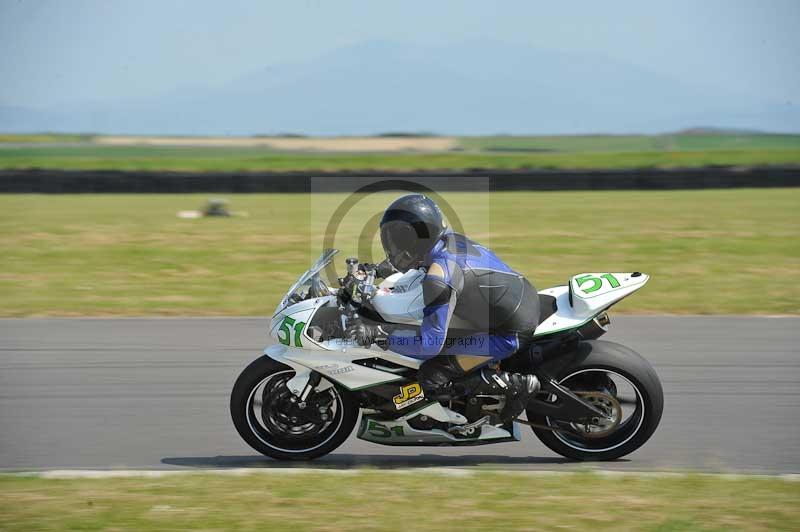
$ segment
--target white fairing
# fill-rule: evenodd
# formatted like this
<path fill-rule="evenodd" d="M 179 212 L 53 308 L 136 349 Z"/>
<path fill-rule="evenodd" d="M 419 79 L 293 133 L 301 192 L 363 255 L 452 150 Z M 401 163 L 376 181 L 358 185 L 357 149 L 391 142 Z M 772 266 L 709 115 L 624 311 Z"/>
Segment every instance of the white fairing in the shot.
<path fill-rule="evenodd" d="M 587 273 L 574 276 L 570 279 L 570 285 L 573 295 L 573 306 L 576 313 L 586 316 L 594 315 L 642 287 L 648 280 L 650 276 L 637 272 L 631 273 Z"/>
<path fill-rule="evenodd" d="M 649 279 L 648 275 L 636 272 L 638 276 L 631 273 L 588 273 L 577 275 L 571 278 L 569 285 L 559 286 L 541 290 L 540 294 L 555 297 L 558 311 L 545 319 L 537 328 L 534 336 L 540 336 L 577 328 L 592 319 L 610 306 L 644 286 Z M 570 303 L 570 290 L 572 290 L 572 303 Z"/>
<path fill-rule="evenodd" d="M 336 296 L 326 296 L 299 302 L 279 310 L 272 318 L 270 328 L 270 335 L 280 343 L 265 348 L 264 354 L 277 361 L 287 364 L 296 371 L 296 375 L 288 384 L 291 390 L 301 391 L 312 370 L 320 373 L 331 380 L 339 383 L 352 391 L 382 383 L 395 381 L 403 378 L 389 371 L 383 371 L 351 363 L 359 359 L 379 357 L 404 366 L 417 369 L 422 361 L 376 348 L 366 349 L 353 342 L 339 339 L 317 342 L 309 334 L 308 329 L 314 315 L 320 308 L 336 304 Z"/>
<path fill-rule="evenodd" d="M 403 378 L 390 372 L 369 368 L 359 364 L 353 364 L 353 360 L 375 357 L 377 352 L 358 347 L 345 348 L 338 350 L 325 351 L 294 348 L 281 345 L 271 345 L 264 350 L 264 354 L 277 361 L 285 363 L 296 371 L 296 375 L 287 384 L 294 393 L 299 394 L 302 390 L 309 377 L 312 370 L 318 372 L 327 378 L 342 385 L 351 391 L 369 387 L 379 384 L 401 380 Z M 337 342 L 343 345 L 347 342 Z"/>
<path fill-rule="evenodd" d="M 425 275 L 424 270 L 410 270 L 404 274 L 395 273 L 381 283 L 372 299 L 373 306 L 387 322 L 417 325 L 421 322 L 423 317 L 424 303 L 422 288 L 422 281 Z"/>

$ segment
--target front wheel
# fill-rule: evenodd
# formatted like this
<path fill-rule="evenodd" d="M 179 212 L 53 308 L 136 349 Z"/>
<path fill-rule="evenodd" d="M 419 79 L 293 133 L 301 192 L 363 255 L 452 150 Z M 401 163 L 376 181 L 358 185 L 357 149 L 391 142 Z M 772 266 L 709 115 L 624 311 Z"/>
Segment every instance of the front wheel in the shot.
<path fill-rule="evenodd" d="M 565 457 L 577 460 L 591 460 L 604 461 L 617 459 L 634 451 L 643 445 L 655 431 L 661 419 L 663 408 L 663 393 L 661 384 L 653 367 L 636 352 L 622 345 L 603 341 L 589 341 L 581 344 L 574 362 L 559 370 L 555 376 L 557 382 L 607 414 L 607 419 L 595 419 L 593 423 L 583 424 L 571 423 L 555 420 L 528 410 L 528 420 L 539 425 L 545 425 L 556 430 L 533 427 L 535 434 L 548 448 Z"/>
<path fill-rule="evenodd" d="M 253 448 L 263 454 L 279 460 L 310 460 L 331 452 L 344 442 L 352 431 L 358 416 L 359 408 L 348 392 L 323 379 L 311 394 L 302 403 L 285 385 L 296 373 L 289 367 L 264 356 L 251 363 L 240 375 L 233 388 L 230 404 L 232 420 L 240 436 Z"/>

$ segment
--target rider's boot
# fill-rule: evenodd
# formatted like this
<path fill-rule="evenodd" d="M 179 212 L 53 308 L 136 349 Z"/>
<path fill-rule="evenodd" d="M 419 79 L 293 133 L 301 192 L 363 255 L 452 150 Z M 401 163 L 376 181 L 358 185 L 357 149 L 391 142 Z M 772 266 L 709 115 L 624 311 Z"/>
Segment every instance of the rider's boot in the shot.
<path fill-rule="evenodd" d="M 523 412 L 529 399 L 540 389 L 540 383 L 536 376 L 527 374 L 513 373 L 484 368 L 469 374 L 458 364 L 454 357 L 440 356 L 425 362 L 420 368 L 419 381 L 427 398 L 435 400 L 447 400 L 454 397 L 472 396 L 480 394 L 489 395 L 505 395 L 506 403 L 500 416 L 503 423 L 513 420 Z"/>
<path fill-rule="evenodd" d="M 506 400 L 505 406 L 500 414 L 501 421 L 505 423 L 513 420 L 523 412 L 530 398 L 538 392 L 541 387 L 539 380 L 535 375 L 501 371 L 488 368 L 484 368 L 460 383 L 463 388 L 463 393 L 470 395 L 504 395 Z"/>
<path fill-rule="evenodd" d="M 459 394 L 453 382 L 462 379 L 465 373 L 453 356 L 438 356 L 423 363 L 420 367 L 418 375 L 419 382 L 427 399 L 442 402 L 446 402 Z M 441 406 L 450 418 L 450 422 L 454 424 L 467 424 L 467 418 L 447 407 Z"/>

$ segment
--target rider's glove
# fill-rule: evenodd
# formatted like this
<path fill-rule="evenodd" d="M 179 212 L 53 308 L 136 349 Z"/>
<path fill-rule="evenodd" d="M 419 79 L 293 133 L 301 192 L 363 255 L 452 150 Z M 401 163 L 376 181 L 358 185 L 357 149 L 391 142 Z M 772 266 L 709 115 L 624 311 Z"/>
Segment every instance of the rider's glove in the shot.
<path fill-rule="evenodd" d="M 360 346 L 369 347 L 374 343 L 383 349 L 387 349 L 388 332 L 382 328 L 379 324 L 375 324 L 365 323 L 360 320 L 348 326 L 344 332 L 344 338 L 356 341 Z"/>
<path fill-rule="evenodd" d="M 359 269 L 365 271 L 370 270 L 374 270 L 377 278 L 385 279 L 392 275 L 396 271 L 389 261 L 387 259 L 377 264 L 363 264 L 359 265 Z"/>

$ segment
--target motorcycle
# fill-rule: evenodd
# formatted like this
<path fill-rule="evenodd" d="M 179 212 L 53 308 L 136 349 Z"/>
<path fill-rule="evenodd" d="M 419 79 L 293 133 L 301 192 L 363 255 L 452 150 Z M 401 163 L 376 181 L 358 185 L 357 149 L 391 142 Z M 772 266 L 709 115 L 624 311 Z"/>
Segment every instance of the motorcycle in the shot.
<path fill-rule="evenodd" d="M 447 405 L 427 397 L 415 377 L 422 361 L 373 346 L 367 349 L 344 337 L 344 331 L 352 320 L 364 318 L 396 324 L 419 325 L 423 317 L 422 269 L 392 274 L 376 285 L 376 266 L 347 259 L 347 276 L 338 279 L 339 288 L 330 288 L 321 275 L 338 251 L 328 250 L 293 284 L 276 309 L 270 322 L 270 336 L 277 340 L 243 371 L 233 386 L 230 403 L 231 416 L 238 433 L 254 450 L 279 460 L 310 460 L 332 452 L 349 437 L 361 414 L 357 437 L 377 444 L 413 446 L 478 445 L 521 440 L 520 425 L 528 425 L 547 447 L 566 458 L 577 460 L 613 460 L 639 449 L 657 429 L 663 410 L 663 389 L 654 368 L 634 350 L 619 344 L 598 340 L 609 328 L 608 308 L 646 285 L 650 276 L 640 273 L 585 273 L 571 277 L 567 284 L 539 291 L 540 321 L 530 346 L 495 365 L 496 370 L 536 374 L 542 387 L 528 402 L 524 418 L 500 422 L 506 396 L 486 394 L 447 400 Z"/>

